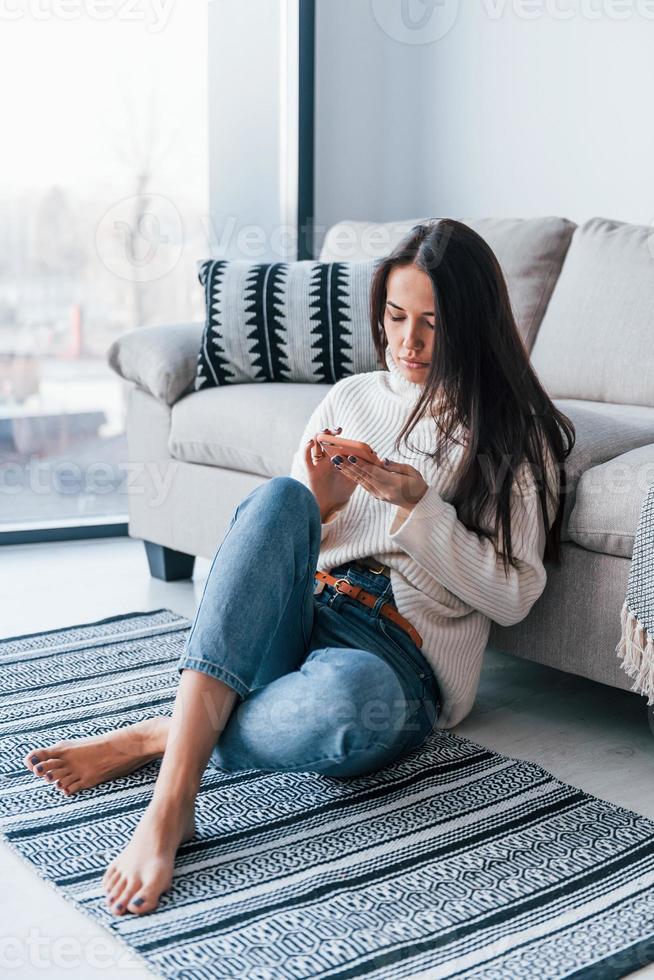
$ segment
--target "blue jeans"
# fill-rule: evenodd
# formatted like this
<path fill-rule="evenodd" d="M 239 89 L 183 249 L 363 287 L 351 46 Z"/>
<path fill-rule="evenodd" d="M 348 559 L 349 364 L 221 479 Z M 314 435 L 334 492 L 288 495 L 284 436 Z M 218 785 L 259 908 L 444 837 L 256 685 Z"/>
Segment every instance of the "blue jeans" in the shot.
<path fill-rule="evenodd" d="M 392 595 L 390 577 L 344 565 L 330 570 L 380 596 L 372 609 L 328 586 L 314 596 L 315 574 L 320 549 L 321 515 L 315 496 L 303 483 L 291 477 L 276 477 L 252 491 L 237 506 L 226 534 L 215 555 L 189 637 L 178 664 L 178 672 L 188 667 L 219 679 L 240 695 L 210 757 L 210 763 L 223 770 L 313 771 L 332 776 L 352 776 L 374 771 L 419 746 L 434 726 L 439 706 L 439 690 L 432 669 L 410 637 L 379 612 L 380 605 Z"/>

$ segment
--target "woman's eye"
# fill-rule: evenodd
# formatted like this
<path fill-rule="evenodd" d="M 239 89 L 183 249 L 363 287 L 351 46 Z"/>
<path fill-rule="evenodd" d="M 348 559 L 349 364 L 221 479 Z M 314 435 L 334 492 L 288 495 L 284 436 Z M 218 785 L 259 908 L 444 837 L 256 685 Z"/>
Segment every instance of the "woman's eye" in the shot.
<path fill-rule="evenodd" d="M 390 319 L 394 322 L 397 322 L 405 318 L 401 317 L 397 317 L 389 314 Z"/>

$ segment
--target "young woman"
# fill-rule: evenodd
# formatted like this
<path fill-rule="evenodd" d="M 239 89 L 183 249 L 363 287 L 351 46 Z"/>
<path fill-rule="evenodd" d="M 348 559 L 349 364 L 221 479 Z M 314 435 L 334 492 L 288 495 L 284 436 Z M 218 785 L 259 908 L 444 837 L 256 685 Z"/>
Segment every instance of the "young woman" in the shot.
<path fill-rule="evenodd" d="M 109 864 L 102 883 L 114 914 L 148 913 L 171 884 L 177 847 L 194 834 L 194 804 L 205 767 L 318 772 L 345 778 L 380 768 L 419 746 L 434 728 L 456 725 L 472 706 L 491 620 L 506 625 L 521 621 L 546 586 L 545 560 L 558 560 L 564 484 L 562 464 L 574 442 L 573 426 L 553 405 L 537 380 L 516 327 L 501 270 L 488 244 L 465 224 L 446 219 L 417 226 L 376 269 L 371 289 L 371 322 L 376 351 L 388 369 L 348 376 L 331 387 L 308 421 L 289 476 L 271 479 L 244 498 L 237 508 L 211 567 L 199 608 L 178 666 L 180 680 L 171 717 L 158 716 L 95 738 L 64 742 L 27 753 L 25 765 L 68 795 L 163 757 L 151 800 L 126 848 Z M 319 439 L 326 432 L 369 443 L 383 462 L 373 463 L 345 455 Z M 344 581 L 325 585 L 316 570 L 330 571 Z M 347 595 L 350 584 L 364 591 Z"/>

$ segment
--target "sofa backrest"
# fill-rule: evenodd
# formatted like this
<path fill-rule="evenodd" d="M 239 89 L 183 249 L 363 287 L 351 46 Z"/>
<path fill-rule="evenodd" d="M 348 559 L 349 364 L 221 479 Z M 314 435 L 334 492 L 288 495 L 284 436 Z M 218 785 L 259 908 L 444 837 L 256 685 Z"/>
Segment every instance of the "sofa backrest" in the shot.
<path fill-rule="evenodd" d="M 523 219 L 504 218 L 462 219 L 485 239 L 493 250 L 505 274 L 515 317 L 527 350 L 531 351 L 567 252 L 576 225 L 567 219 L 556 217 Z M 429 219 L 418 218 L 394 222 L 376 223 L 357 221 L 342 221 L 329 228 L 319 256 L 321 261 L 358 261 L 385 256 L 417 224 Z"/>
<path fill-rule="evenodd" d="M 637 405 L 654 406 L 654 239 L 650 227 L 594 217 L 576 230 L 532 352 L 532 363 L 550 396 Z"/>

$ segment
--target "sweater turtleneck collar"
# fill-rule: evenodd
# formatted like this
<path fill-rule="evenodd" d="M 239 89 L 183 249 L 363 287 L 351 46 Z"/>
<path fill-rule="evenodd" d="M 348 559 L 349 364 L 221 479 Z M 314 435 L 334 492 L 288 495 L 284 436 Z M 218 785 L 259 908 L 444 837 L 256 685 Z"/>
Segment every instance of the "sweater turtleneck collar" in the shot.
<path fill-rule="evenodd" d="M 393 392 L 409 401 L 416 401 L 420 394 L 423 388 L 423 384 L 419 382 L 414 382 L 410 380 L 405 376 L 397 365 L 393 357 L 389 345 L 385 350 L 385 358 L 389 371 L 388 383 L 390 388 Z"/>
<path fill-rule="evenodd" d="M 390 347 L 385 348 L 385 358 L 389 371 L 380 373 L 385 379 L 389 390 L 408 403 L 415 405 L 424 387 L 424 383 L 411 381 L 402 373 L 393 358 Z M 436 409 L 444 414 L 446 410 L 446 403 L 445 399 L 436 395 L 434 402 Z"/>

